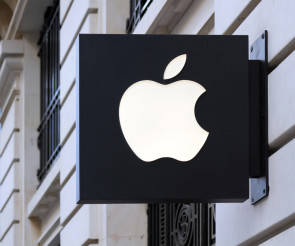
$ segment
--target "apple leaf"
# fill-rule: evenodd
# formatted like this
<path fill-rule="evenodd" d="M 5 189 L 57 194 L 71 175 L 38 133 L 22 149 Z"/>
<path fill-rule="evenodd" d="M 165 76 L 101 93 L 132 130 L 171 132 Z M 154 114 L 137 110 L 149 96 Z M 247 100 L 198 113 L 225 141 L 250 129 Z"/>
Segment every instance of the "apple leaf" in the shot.
<path fill-rule="evenodd" d="M 184 66 L 186 62 L 187 55 L 185 54 L 178 56 L 171 61 L 167 66 L 164 73 L 164 77 L 163 77 L 166 81 L 166 79 L 170 79 L 174 77 L 178 74 L 180 73 Z"/>

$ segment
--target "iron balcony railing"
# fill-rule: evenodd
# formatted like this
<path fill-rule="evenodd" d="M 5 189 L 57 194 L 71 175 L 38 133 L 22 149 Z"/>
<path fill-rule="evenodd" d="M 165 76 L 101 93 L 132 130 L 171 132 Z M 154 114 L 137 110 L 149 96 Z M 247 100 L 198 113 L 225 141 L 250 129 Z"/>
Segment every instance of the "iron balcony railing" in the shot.
<path fill-rule="evenodd" d="M 40 150 L 40 167 L 37 174 L 39 181 L 43 180 L 51 166 L 60 152 L 60 106 L 59 75 L 60 68 L 59 63 L 59 33 L 60 29 L 59 20 L 59 2 L 56 2 L 54 6 L 48 8 L 45 14 L 45 19 L 42 33 L 39 41 L 40 49 L 39 53 L 41 65 L 41 123 L 38 129 L 39 133 L 38 142 L 38 146 Z"/>
<path fill-rule="evenodd" d="M 126 29 L 126 33 L 130 34 L 131 33 L 133 32 L 138 23 L 145 13 L 147 9 L 153 0 L 131 0 L 130 3 L 130 17 L 127 21 Z"/>

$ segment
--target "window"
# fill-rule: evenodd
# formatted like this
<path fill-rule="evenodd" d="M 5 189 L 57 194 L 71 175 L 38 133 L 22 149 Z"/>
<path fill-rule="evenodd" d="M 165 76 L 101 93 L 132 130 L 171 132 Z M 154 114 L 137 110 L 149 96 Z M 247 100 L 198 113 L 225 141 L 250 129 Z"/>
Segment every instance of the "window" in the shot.
<path fill-rule="evenodd" d="M 161 203 L 163 204 L 149 204 L 148 211 L 148 245 L 151 246 L 215 246 L 215 204 L 199 203 L 183 204 L 185 203 L 173 203 L 167 204 Z"/>
<path fill-rule="evenodd" d="M 130 17 L 127 21 L 126 32 L 129 34 L 133 32 L 136 26 L 142 17 L 145 13 L 150 4 L 151 4 L 152 0 L 131 0 L 130 3 Z"/>
<path fill-rule="evenodd" d="M 41 66 L 41 123 L 38 129 L 39 133 L 38 142 L 38 146 L 40 150 L 40 168 L 37 174 L 39 180 L 42 181 L 59 153 L 60 149 L 60 102 L 59 79 L 59 73 L 60 69 L 59 64 L 59 31 L 60 27 L 59 22 L 59 2 L 56 2 L 54 6 L 47 9 L 45 14 L 43 30 L 41 33 L 41 37 L 39 41 L 40 49 L 39 53 Z"/>

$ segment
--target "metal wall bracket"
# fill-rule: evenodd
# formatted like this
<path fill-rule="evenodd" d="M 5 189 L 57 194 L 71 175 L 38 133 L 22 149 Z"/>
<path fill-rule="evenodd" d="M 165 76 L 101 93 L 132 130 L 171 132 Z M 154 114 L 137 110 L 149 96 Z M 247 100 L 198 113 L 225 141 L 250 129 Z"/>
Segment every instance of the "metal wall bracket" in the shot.
<path fill-rule="evenodd" d="M 267 71 L 268 73 L 267 31 L 264 31 L 262 35 L 250 46 L 249 77 L 250 86 L 249 90 L 250 102 L 250 165 L 249 169 L 250 185 L 250 194 L 251 204 L 253 205 L 268 195 L 269 191 L 268 180 L 268 78 Z"/>

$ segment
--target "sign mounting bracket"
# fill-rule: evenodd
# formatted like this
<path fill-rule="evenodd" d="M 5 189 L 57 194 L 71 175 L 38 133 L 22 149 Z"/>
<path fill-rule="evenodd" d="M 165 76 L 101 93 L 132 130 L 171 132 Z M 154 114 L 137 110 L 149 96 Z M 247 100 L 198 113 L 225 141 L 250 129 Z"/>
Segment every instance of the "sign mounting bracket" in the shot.
<path fill-rule="evenodd" d="M 251 205 L 255 204 L 268 195 L 269 191 L 268 172 L 268 74 L 268 56 L 267 49 L 268 51 L 267 38 L 267 31 L 264 31 L 256 41 L 250 46 L 249 75 L 250 116 L 250 164 L 249 168 L 250 188 L 250 193 Z"/>

